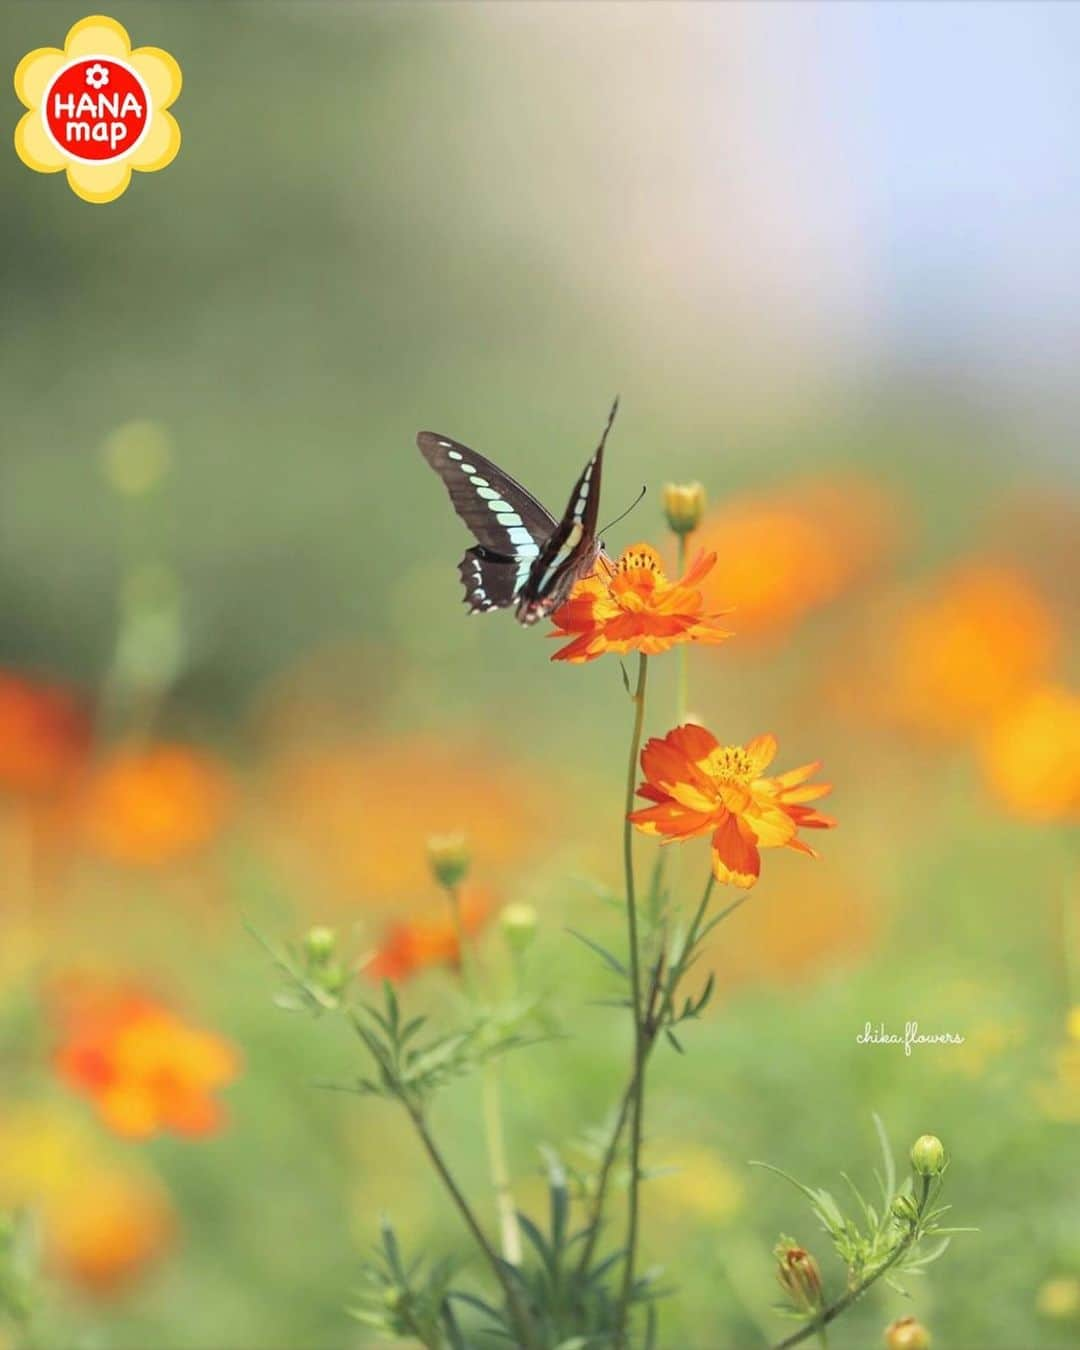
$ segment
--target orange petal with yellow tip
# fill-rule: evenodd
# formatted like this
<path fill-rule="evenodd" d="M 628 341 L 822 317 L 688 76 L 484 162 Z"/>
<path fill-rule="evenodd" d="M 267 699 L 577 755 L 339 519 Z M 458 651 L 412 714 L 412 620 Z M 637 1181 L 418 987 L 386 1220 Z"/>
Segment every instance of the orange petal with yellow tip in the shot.
<path fill-rule="evenodd" d="M 760 874 L 760 854 L 753 840 L 746 837 L 738 819 L 729 813 L 717 827 L 712 836 L 712 848 L 713 870 L 717 880 L 747 889 L 752 888 Z"/>

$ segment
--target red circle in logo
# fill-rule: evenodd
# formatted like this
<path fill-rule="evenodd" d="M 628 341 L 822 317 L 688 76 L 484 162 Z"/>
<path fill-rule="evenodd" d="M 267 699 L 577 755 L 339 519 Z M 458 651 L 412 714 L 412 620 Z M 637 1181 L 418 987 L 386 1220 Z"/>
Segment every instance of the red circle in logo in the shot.
<path fill-rule="evenodd" d="M 43 104 L 44 125 L 60 151 L 74 158 L 90 162 L 115 161 L 130 153 L 147 129 L 150 113 L 146 89 L 138 75 L 127 65 L 109 57 L 81 58 L 60 70 L 48 88 Z"/>

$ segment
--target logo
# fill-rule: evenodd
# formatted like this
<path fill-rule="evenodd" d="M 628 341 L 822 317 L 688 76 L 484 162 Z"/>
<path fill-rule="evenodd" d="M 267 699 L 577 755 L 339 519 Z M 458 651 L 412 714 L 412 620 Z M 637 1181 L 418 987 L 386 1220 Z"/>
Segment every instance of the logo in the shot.
<path fill-rule="evenodd" d="M 180 94 L 182 79 L 179 66 L 169 53 L 154 47 L 132 48 L 127 31 L 110 17 L 95 15 L 77 22 L 67 33 L 64 49 L 45 47 L 29 52 L 15 69 L 15 91 L 27 110 L 15 130 L 15 149 L 21 160 L 36 173 L 66 172 L 68 185 L 77 196 L 94 204 L 116 200 L 128 187 L 133 169 L 146 174 L 166 167 L 177 155 L 181 141 L 180 128 L 168 109 Z"/>

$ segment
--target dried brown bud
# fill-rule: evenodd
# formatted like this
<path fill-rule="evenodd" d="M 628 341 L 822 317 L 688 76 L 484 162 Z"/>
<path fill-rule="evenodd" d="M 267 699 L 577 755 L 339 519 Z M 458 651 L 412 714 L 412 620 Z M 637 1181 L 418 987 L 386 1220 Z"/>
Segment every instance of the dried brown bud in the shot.
<path fill-rule="evenodd" d="M 804 1248 L 787 1238 L 782 1238 L 774 1250 L 777 1263 L 777 1276 L 779 1283 L 797 1307 L 810 1311 L 816 1310 L 822 1305 L 823 1293 L 820 1269 L 814 1257 Z"/>

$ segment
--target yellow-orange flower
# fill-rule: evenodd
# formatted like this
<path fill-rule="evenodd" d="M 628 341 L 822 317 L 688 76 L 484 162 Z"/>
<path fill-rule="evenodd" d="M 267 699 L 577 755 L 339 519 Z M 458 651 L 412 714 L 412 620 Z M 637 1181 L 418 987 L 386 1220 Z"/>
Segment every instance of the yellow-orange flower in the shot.
<path fill-rule="evenodd" d="M 36 681 L 12 672 L 0 672 L 0 789 L 15 794 L 35 797 L 54 793 L 69 785 L 85 761 L 91 743 L 91 723 L 88 711 L 76 695 L 67 689 Z"/>
<path fill-rule="evenodd" d="M 212 1094 L 234 1079 L 238 1071 L 238 1055 L 220 1036 L 188 1026 L 176 1013 L 135 990 L 79 988 L 68 990 L 59 1007 L 64 1034 L 54 1060 L 61 1078 L 75 1090 L 91 1098 L 105 1123 L 123 1137 L 146 1138 L 168 1130 L 189 1137 L 215 1133 L 223 1125 L 223 1108 Z"/>
<path fill-rule="evenodd" d="M 489 876 L 509 867 L 517 868 L 558 845 L 572 807 L 545 782 L 543 770 L 487 745 L 481 730 L 469 739 L 416 733 L 385 739 L 290 747 L 272 760 L 267 782 L 267 845 L 309 888 L 313 871 L 321 894 L 347 906 L 400 907 L 402 898 L 420 893 L 431 883 L 426 843 L 430 836 L 465 832 L 476 868 Z"/>
<path fill-rule="evenodd" d="M 715 553 L 699 554 L 683 578 L 673 583 L 667 579 L 658 552 L 646 544 L 637 544 L 624 551 L 612 572 L 602 566 L 576 585 L 569 599 L 551 616 L 556 630 L 548 636 L 574 639 L 554 654 L 552 659 L 584 664 L 608 652 L 657 654 L 683 642 L 719 643 L 732 635 L 718 623 L 725 610 L 706 614 L 699 586 L 717 561 Z"/>
<path fill-rule="evenodd" d="M 925 593 L 912 597 L 891 620 L 886 635 L 885 669 L 881 672 L 880 689 L 886 715 L 914 729 L 946 737 L 963 736 L 983 728 L 1045 674 L 1060 642 L 1059 624 L 1043 599 L 1023 575 L 1001 565 L 974 562 L 961 565 L 937 580 Z"/>
<path fill-rule="evenodd" d="M 5 1110 L 0 1117 L 0 1207 L 32 1206 L 40 1215 L 46 1265 L 58 1277 L 98 1297 L 112 1294 L 131 1282 L 168 1248 L 177 1224 L 168 1193 L 153 1172 L 131 1155 L 120 1164 L 103 1149 L 101 1138 L 51 1105 L 27 1103 Z"/>
<path fill-rule="evenodd" d="M 47 1243 L 50 1262 L 65 1279 L 99 1296 L 109 1294 L 132 1280 L 169 1245 L 175 1229 L 175 1217 L 164 1189 L 150 1177 L 114 1167 L 93 1170 L 52 1205 L 47 1220 Z"/>
<path fill-rule="evenodd" d="M 721 565 L 705 587 L 706 602 L 719 598 L 731 606 L 740 638 L 767 640 L 785 632 L 811 612 L 835 601 L 866 577 L 895 546 L 898 509 L 879 485 L 858 476 L 806 480 L 778 492 L 731 498 L 705 518 L 697 537 L 702 547 L 716 550 Z"/>
<path fill-rule="evenodd" d="M 174 862 L 200 850 L 212 840 L 225 821 L 232 794 L 226 771 L 215 759 L 201 751 L 179 744 L 161 744 L 148 747 L 118 748 L 97 767 L 86 787 L 83 819 L 85 835 L 90 848 L 111 861 L 131 866 L 152 866 Z"/>
<path fill-rule="evenodd" d="M 458 966 L 461 955 L 457 926 L 448 908 L 445 904 L 439 912 L 424 918 L 392 924 L 388 929 L 378 949 L 364 968 L 372 979 L 401 981 L 426 969 L 438 966 Z M 466 936 L 474 935 L 481 929 L 490 913 L 490 905 L 486 896 L 472 889 L 466 889 L 461 896 L 461 927 Z"/>
<path fill-rule="evenodd" d="M 698 725 L 688 724 L 674 729 L 664 737 L 648 740 L 640 759 L 646 780 L 637 794 L 653 804 L 630 814 L 629 819 L 643 832 L 661 836 L 666 843 L 711 833 L 713 870 L 717 880 L 744 888 L 753 887 L 760 873 L 760 849 L 785 846 L 813 856 L 815 852 L 797 835 L 800 828 L 830 828 L 837 823 L 808 804 L 828 794 L 831 785 L 807 782 L 820 765 L 814 762 L 770 779 L 762 776 L 776 754 L 777 739 L 770 734 L 758 736 L 743 746 L 721 746 L 710 732 Z"/>
<path fill-rule="evenodd" d="M 993 791 L 1008 809 L 1023 817 L 1042 820 L 1075 819 L 1080 812 L 1080 696 L 1060 686 L 1039 686 L 1021 697 L 1003 713 L 986 734 L 981 747 L 982 768 Z"/>

